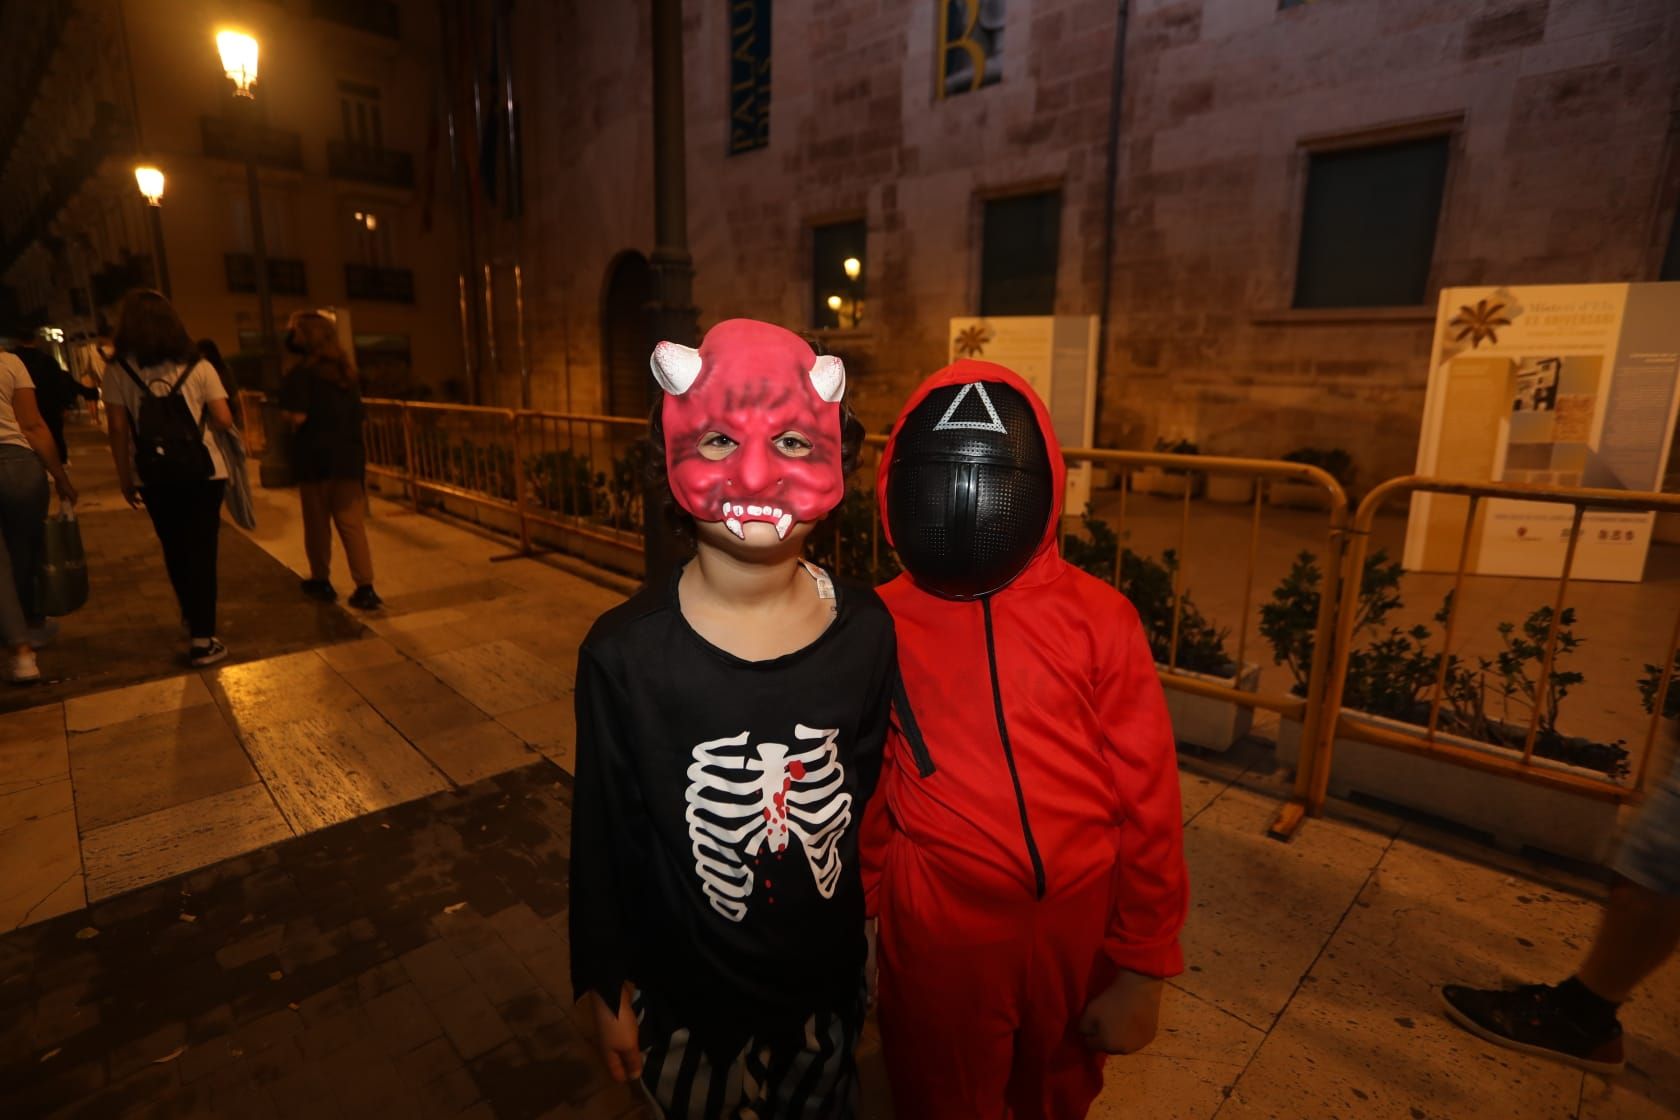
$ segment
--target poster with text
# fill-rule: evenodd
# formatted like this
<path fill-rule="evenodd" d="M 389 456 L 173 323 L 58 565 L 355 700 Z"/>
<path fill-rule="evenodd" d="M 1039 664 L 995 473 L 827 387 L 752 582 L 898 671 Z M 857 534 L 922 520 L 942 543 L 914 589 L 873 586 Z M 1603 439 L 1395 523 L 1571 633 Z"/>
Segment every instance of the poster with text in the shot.
<path fill-rule="evenodd" d="M 1680 283 L 1453 288 L 1441 292 L 1416 473 L 1442 479 L 1640 491 L 1660 491 L 1680 402 Z M 1453 571 L 1463 553 L 1470 573 L 1555 578 L 1564 565 L 1573 515 L 1567 504 L 1500 499 L 1485 501 L 1464 537 L 1469 498 L 1418 493 L 1412 500 L 1405 549 L 1405 567 L 1415 571 Z M 1642 580 L 1655 514 L 1589 511 L 1583 518 L 1572 577 L 1633 583 Z"/>
<path fill-rule="evenodd" d="M 1097 320 L 1095 316 L 1009 316 L 984 318 L 953 318 L 950 323 L 949 361 L 970 357 L 1006 366 L 1026 381 L 1047 405 L 1058 441 L 1066 448 L 1091 446 L 1093 435 Z M 1063 516 L 1080 517 L 1088 507 L 1093 480 L 1091 463 L 1070 463 Z"/>

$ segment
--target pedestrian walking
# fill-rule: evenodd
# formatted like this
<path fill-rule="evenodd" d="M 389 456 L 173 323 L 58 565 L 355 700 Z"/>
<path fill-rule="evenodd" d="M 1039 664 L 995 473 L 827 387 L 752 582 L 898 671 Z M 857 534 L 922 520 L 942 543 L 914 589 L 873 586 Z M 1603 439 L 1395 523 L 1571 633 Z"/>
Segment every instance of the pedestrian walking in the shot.
<path fill-rule="evenodd" d="M 1618 1073 L 1626 1063 L 1619 1007 L 1680 947 L 1680 767 L 1673 764 L 1665 780 L 1652 791 L 1624 837 L 1612 866 L 1616 876 L 1596 937 L 1576 972 L 1558 984 L 1534 984 L 1505 989 L 1479 989 L 1461 985 L 1444 985 L 1441 994 L 1448 1018 L 1484 1040 L 1513 1050 L 1550 1057 L 1599 1074 Z M 1680 705 L 1671 694 L 1665 710 L 1672 716 Z"/>
<path fill-rule="evenodd" d="M 132 507 L 144 506 L 153 524 L 189 638 L 188 661 L 197 668 L 224 660 L 228 651 L 216 635 L 217 573 L 221 511 L 228 475 L 226 462 L 212 432 L 231 429 L 233 421 L 222 385 L 210 364 L 201 359 L 176 310 L 160 292 L 136 289 L 124 299 L 113 344 L 115 356 L 106 369 L 104 389 L 111 446 L 123 496 Z"/>
<path fill-rule="evenodd" d="M 328 603 L 338 596 L 330 581 L 332 530 L 336 526 L 355 588 L 347 602 L 358 609 L 372 611 L 384 605 L 374 588 L 374 574 L 366 530 L 365 451 L 363 437 L 363 406 L 353 361 L 339 343 L 335 323 L 320 311 L 293 314 L 286 335 L 286 347 L 302 357 L 285 379 L 280 402 L 282 414 L 293 429 L 292 472 L 299 486 L 309 575 L 300 585 L 305 594 Z"/>
<path fill-rule="evenodd" d="M 200 357 L 211 365 L 223 387 L 237 428 L 243 431 L 245 422 L 237 381 L 222 354 L 217 343 L 212 338 L 202 338 L 195 345 Z"/>
<path fill-rule="evenodd" d="M 54 628 L 41 612 L 37 583 L 49 499 L 48 478 L 49 474 L 63 503 L 73 505 L 78 498 L 37 402 L 36 389 L 23 362 L 13 354 L 0 354 L 0 644 L 5 650 L 4 675 L 12 683 L 34 683 L 41 678 L 34 650 L 51 639 Z"/>
<path fill-rule="evenodd" d="M 61 462 L 67 465 L 70 460 L 64 433 L 64 416 L 80 399 L 99 400 L 99 390 L 80 383 L 51 356 L 39 349 L 39 337 L 32 330 L 21 330 L 14 333 L 14 354 L 21 361 L 34 384 L 37 407 L 49 430 Z"/>

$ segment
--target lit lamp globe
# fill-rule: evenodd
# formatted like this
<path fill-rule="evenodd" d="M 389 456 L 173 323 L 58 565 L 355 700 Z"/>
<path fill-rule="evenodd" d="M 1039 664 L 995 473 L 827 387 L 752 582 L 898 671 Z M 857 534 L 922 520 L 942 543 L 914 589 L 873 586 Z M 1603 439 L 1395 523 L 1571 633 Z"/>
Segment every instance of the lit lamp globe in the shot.
<path fill-rule="evenodd" d="M 837 294 L 827 297 L 826 304 L 830 310 L 838 312 L 841 308 L 843 304 L 842 297 Z"/>
<path fill-rule="evenodd" d="M 225 74 L 234 84 L 236 95 L 249 98 L 254 96 L 252 88 L 257 80 L 258 68 L 258 44 L 255 38 L 242 32 L 231 30 L 224 30 L 217 33 L 216 43 Z"/>
<path fill-rule="evenodd" d="M 140 193 L 151 206 L 160 206 L 165 187 L 165 177 L 161 170 L 152 166 L 137 166 L 135 170 L 135 178 Z"/>
<path fill-rule="evenodd" d="M 848 257 L 843 262 L 843 268 L 846 275 L 849 280 L 856 281 L 861 273 L 861 263 L 859 259 L 855 257 Z"/>

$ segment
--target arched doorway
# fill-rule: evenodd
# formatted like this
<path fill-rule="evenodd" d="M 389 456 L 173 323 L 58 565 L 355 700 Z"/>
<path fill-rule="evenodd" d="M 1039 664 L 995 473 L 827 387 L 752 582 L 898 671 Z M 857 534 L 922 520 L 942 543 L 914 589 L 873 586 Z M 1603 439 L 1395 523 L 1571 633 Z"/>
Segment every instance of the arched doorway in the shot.
<path fill-rule="evenodd" d="M 648 363 L 653 344 L 650 309 L 652 297 L 651 271 L 645 256 L 633 250 L 618 254 L 609 266 L 602 306 L 601 338 L 603 378 L 607 413 L 617 416 L 647 417 L 652 404 L 653 383 Z"/>

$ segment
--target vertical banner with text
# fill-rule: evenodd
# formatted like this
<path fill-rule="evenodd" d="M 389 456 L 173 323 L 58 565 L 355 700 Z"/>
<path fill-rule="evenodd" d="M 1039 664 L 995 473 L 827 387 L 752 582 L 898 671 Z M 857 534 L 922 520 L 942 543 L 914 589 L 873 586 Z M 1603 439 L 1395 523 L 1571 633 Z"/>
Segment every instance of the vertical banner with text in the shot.
<path fill-rule="evenodd" d="M 729 0 L 730 74 L 729 154 L 739 154 L 768 146 L 770 130 L 771 66 L 771 0 Z"/>

